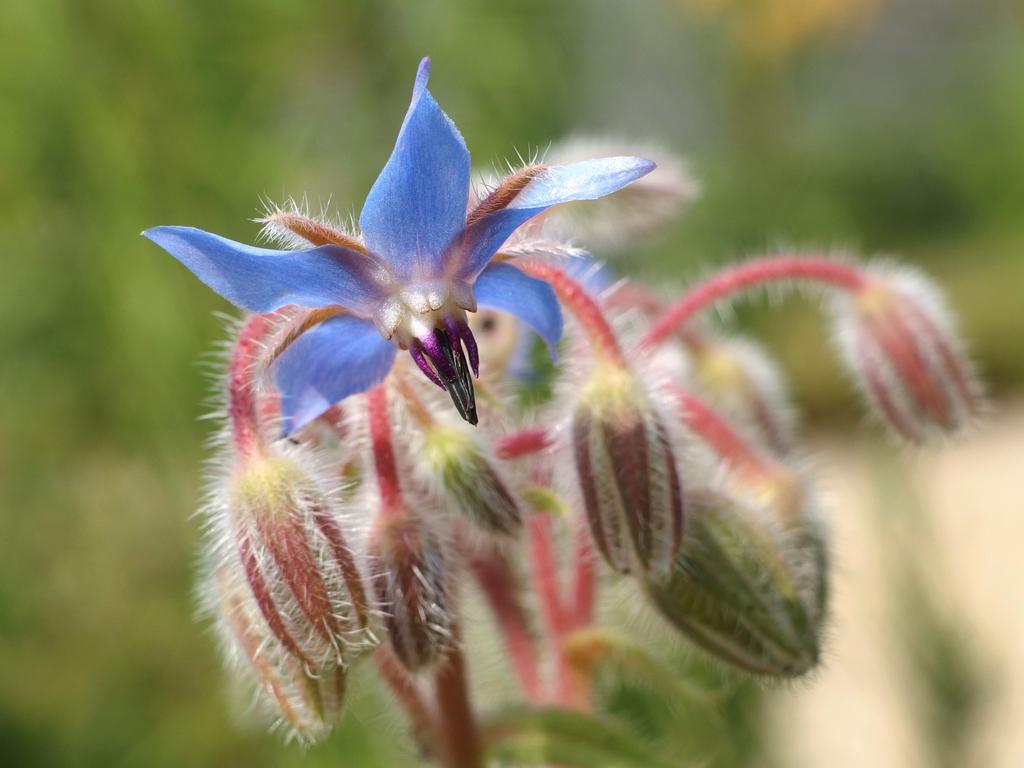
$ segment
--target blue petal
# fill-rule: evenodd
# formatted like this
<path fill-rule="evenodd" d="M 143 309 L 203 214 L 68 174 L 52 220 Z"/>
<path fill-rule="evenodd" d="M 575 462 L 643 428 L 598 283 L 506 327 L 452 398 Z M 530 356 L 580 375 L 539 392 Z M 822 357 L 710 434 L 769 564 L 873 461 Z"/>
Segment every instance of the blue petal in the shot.
<path fill-rule="evenodd" d="M 396 353 L 396 344 L 383 338 L 370 321 L 340 314 L 323 322 L 300 336 L 274 363 L 276 383 L 281 395 L 281 407 L 283 418 L 282 432 L 286 435 L 315 419 L 335 403 L 351 395 L 368 390 L 383 379 L 391 369 Z"/>
<path fill-rule="evenodd" d="M 383 296 L 389 278 L 377 262 L 364 254 L 332 244 L 304 250 L 272 250 L 245 245 L 192 227 L 162 226 L 141 233 L 173 255 L 203 282 L 227 300 L 247 310 L 258 313 L 270 312 L 289 304 L 313 307 L 340 305 L 355 313 L 370 314 Z"/>
<path fill-rule="evenodd" d="M 480 273 L 473 288 L 474 294 L 479 306 L 507 312 L 517 317 L 545 340 L 554 356 L 554 346 L 561 337 L 563 326 L 561 311 L 553 289 L 547 282 L 529 276 L 509 263 L 492 263 Z"/>
<path fill-rule="evenodd" d="M 594 200 L 614 192 L 650 172 L 656 165 L 651 161 L 636 157 L 609 157 L 560 166 L 549 167 L 522 190 L 506 208 L 499 210 L 470 226 L 454 249 L 453 257 L 460 260 L 456 275 L 461 279 L 470 280 L 480 272 L 513 231 L 534 216 L 555 205 L 576 200 Z"/>
<path fill-rule="evenodd" d="M 359 223 L 369 249 L 383 257 L 395 273 L 403 278 L 428 279 L 439 274 L 447 246 L 464 226 L 469 190 L 470 157 L 462 136 L 426 88 L 429 71 L 429 59 L 424 59 L 418 71 L 411 103 L 390 158 L 369 193 L 362 210 Z"/>

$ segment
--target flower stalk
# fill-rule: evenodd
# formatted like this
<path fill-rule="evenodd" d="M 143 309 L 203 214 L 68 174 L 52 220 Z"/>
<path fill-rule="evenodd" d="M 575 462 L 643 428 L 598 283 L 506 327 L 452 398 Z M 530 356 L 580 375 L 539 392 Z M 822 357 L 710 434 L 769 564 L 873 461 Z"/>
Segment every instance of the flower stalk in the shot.
<path fill-rule="evenodd" d="M 700 312 L 731 295 L 774 282 L 807 281 L 815 282 L 849 291 L 856 291 L 864 285 L 865 278 L 857 268 L 842 262 L 819 256 L 793 255 L 760 258 L 726 268 L 692 287 L 663 313 L 651 326 L 639 343 L 640 349 L 652 349 L 664 341 Z"/>
<path fill-rule="evenodd" d="M 618 339 L 599 304 L 580 283 L 573 279 L 563 270 L 551 264 L 538 261 L 525 261 L 520 266 L 525 273 L 549 282 L 560 302 L 570 310 L 583 330 L 591 346 L 592 351 L 601 361 L 617 367 L 625 367 L 625 359 Z"/>
<path fill-rule="evenodd" d="M 507 558 L 496 547 L 491 550 L 475 554 L 470 560 L 470 568 L 490 608 L 501 635 L 525 699 L 531 703 L 539 703 L 542 699 L 539 659 L 527 621 L 527 617 L 519 597 L 519 588 L 516 577 Z"/>
<path fill-rule="evenodd" d="M 437 715 L 437 732 L 441 754 L 448 768 L 483 768 L 482 745 L 475 713 L 470 702 L 466 662 L 458 641 L 457 630 L 454 644 L 442 660 L 435 676 Z"/>

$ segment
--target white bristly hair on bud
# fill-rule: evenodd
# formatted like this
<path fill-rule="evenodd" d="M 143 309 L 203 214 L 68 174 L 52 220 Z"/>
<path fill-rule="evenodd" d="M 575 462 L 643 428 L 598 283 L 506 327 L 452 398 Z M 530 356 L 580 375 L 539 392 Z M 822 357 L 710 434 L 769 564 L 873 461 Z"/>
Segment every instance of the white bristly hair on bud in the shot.
<path fill-rule="evenodd" d="M 747 485 L 750 477 L 724 477 L 722 482 L 694 492 L 689 496 L 690 528 L 669 580 L 644 580 L 645 591 L 663 618 L 706 651 L 736 668 L 762 675 L 781 677 L 798 677 L 813 669 L 819 661 L 828 599 L 828 535 L 820 520 L 812 489 L 799 477 L 796 486 L 775 494 Z"/>
<path fill-rule="evenodd" d="M 213 562 L 237 564 L 243 548 L 250 553 L 252 567 L 265 583 L 274 606 L 299 651 L 311 661 L 350 660 L 376 644 L 365 594 L 352 596 L 351 589 L 364 587 L 353 540 L 358 535 L 337 503 L 341 481 L 328 478 L 331 465 L 325 466 L 310 446 L 279 441 L 270 457 L 254 459 L 249 467 L 235 465 L 235 460 L 227 455 L 212 464 L 208 500 L 202 512 L 208 553 Z M 315 577 L 321 580 L 328 600 L 333 628 L 315 627 L 281 571 L 284 566 L 268 549 L 269 535 L 278 538 L 289 532 L 279 527 L 288 526 L 306 550 L 317 573 L 291 573 L 290 578 L 300 580 Z M 281 555 L 297 556 L 291 549 Z"/>
<path fill-rule="evenodd" d="M 971 426 L 984 411 L 983 390 L 956 328 L 955 320 L 939 288 L 918 270 L 884 261 L 871 263 L 866 270 L 868 281 L 860 291 L 836 295 L 832 303 L 833 335 L 841 358 L 872 413 L 895 434 L 915 444 L 935 435 L 954 435 Z"/>
<path fill-rule="evenodd" d="M 285 734 L 286 738 L 311 743 L 322 739 L 341 715 L 346 687 L 347 667 L 335 661 L 329 661 L 311 668 L 282 645 L 269 629 L 249 585 L 244 578 L 240 564 L 216 563 L 207 556 L 202 566 L 200 585 L 200 604 L 203 614 L 212 618 L 226 664 L 232 675 L 232 680 L 249 689 L 253 709 L 260 718 Z"/>
<path fill-rule="evenodd" d="M 329 230 L 334 230 L 355 241 L 360 241 L 353 215 L 345 218 L 331 211 L 330 201 L 322 203 L 318 212 L 313 213 L 308 196 L 304 195 L 299 199 L 288 197 L 282 204 L 276 204 L 268 198 L 262 199 L 262 212 L 253 221 L 262 226 L 258 238 L 267 244 L 285 249 L 300 249 L 320 244 L 312 242 L 287 225 L 290 218 L 297 217 L 307 219 Z"/>

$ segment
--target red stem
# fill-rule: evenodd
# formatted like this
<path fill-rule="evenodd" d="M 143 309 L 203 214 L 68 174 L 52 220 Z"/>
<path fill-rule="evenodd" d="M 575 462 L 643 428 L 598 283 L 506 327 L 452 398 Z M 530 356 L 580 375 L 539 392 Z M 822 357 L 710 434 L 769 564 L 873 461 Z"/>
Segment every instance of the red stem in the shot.
<path fill-rule="evenodd" d="M 550 447 L 554 442 L 547 429 L 539 428 L 526 428 L 503 436 L 498 442 L 496 453 L 499 459 L 510 460 L 540 452 Z"/>
<path fill-rule="evenodd" d="M 457 628 L 453 628 L 455 643 L 452 649 L 446 655 L 436 673 L 436 696 L 438 711 L 437 734 L 442 757 L 449 768 L 482 768 L 481 743 L 475 717 L 469 702 L 468 683 L 465 662 L 457 637 Z"/>
<path fill-rule="evenodd" d="M 640 342 L 639 347 L 649 349 L 661 343 L 696 314 L 725 297 L 752 287 L 783 280 L 810 280 L 853 291 L 862 288 L 867 278 L 857 269 L 847 264 L 822 257 L 812 256 L 773 256 L 754 260 L 728 268 L 699 283 L 688 291 L 657 320 Z"/>
<path fill-rule="evenodd" d="M 539 664 L 533 638 L 528 629 L 525 612 L 519 600 L 515 575 L 507 559 L 499 552 L 493 550 L 472 558 L 471 568 L 497 622 L 524 695 L 528 702 L 536 704 L 541 700 Z"/>
<path fill-rule="evenodd" d="M 554 637 L 563 635 L 568 625 L 567 612 L 563 607 L 559 592 L 557 567 L 553 541 L 553 534 L 550 516 L 544 511 L 530 516 L 527 523 L 528 528 L 530 551 L 533 567 L 532 571 L 534 586 L 549 634 Z"/>
<path fill-rule="evenodd" d="M 560 596 L 553 542 L 553 534 L 550 517 L 545 513 L 533 514 L 528 522 L 532 557 L 534 565 L 534 583 L 546 624 L 550 650 L 554 665 L 554 688 L 550 695 L 558 705 L 579 709 L 586 709 L 588 696 L 564 651 L 564 642 L 567 635 L 577 627 L 576 612 L 566 608 Z"/>
<path fill-rule="evenodd" d="M 562 270 L 545 262 L 526 261 L 516 263 L 525 272 L 547 282 L 551 285 L 561 303 L 568 307 L 586 333 L 592 349 L 597 354 L 618 365 L 625 365 L 622 350 L 614 331 L 608 322 L 600 306 L 586 291 L 581 285 Z"/>
<path fill-rule="evenodd" d="M 573 596 L 574 613 L 572 625 L 575 630 L 592 624 L 596 591 L 596 563 L 589 530 L 582 516 L 578 517 L 575 536 Z"/>
<path fill-rule="evenodd" d="M 381 502 L 382 515 L 392 512 L 401 507 L 401 494 L 397 468 L 391 437 L 391 429 L 388 408 L 386 385 L 382 383 L 368 392 L 367 401 L 370 434 Z"/>
<path fill-rule="evenodd" d="M 437 749 L 433 718 L 429 708 L 415 680 L 395 657 L 389 645 L 383 644 L 373 653 L 378 672 L 391 689 L 397 700 L 408 716 L 415 735 L 419 742 L 433 751 Z"/>
<path fill-rule="evenodd" d="M 539 513 L 531 516 L 527 522 L 535 588 L 545 620 L 551 650 L 555 665 L 555 700 L 565 706 L 584 708 L 588 705 L 587 681 L 581 679 L 564 654 L 564 640 L 570 632 L 589 625 L 592 621 L 596 589 L 596 569 L 589 531 L 583 520 L 579 519 L 575 530 L 572 592 L 568 603 L 561 598 L 551 520 L 547 513 Z M 499 444 L 498 453 L 503 458 L 515 458 L 536 453 L 548 447 L 552 441 L 550 433 L 540 427 L 510 434 Z"/>
<path fill-rule="evenodd" d="M 254 370 L 262 351 L 261 342 L 271 328 L 271 322 L 263 315 L 251 315 L 242 326 L 234 346 L 228 369 L 228 410 L 232 431 L 232 437 L 236 450 L 245 457 L 262 449 L 263 442 L 260 430 L 258 399 L 255 391 Z"/>
<path fill-rule="evenodd" d="M 683 417 L 688 427 L 710 446 L 717 454 L 731 465 L 758 468 L 764 467 L 767 463 L 748 442 L 741 437 L 710 405 L 681 387 L 671 387 L 670 391 L 674 394 L 680 406 Z"/>

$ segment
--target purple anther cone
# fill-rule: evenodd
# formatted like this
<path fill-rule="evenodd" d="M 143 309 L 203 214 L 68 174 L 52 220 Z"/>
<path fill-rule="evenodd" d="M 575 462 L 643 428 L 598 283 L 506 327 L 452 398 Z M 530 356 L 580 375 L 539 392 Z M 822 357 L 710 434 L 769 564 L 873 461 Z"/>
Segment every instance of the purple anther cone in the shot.
<path fill-rule="evenodd" d="M 460 335 L 456 336 L 441 328 L 435 328 L 433 332 L 417 339 L 410 347 L 410 353 L 419 368 L 435 383 L 447 391 L 462 418 L 473 425 L 478 423 L 474 386 L 460 340 L 467 338 L 472 339 L 472 335 L 467 325 L 464 336 Z M 471 350 L 471 360 L 475 357 L 475 343 L 472 343 Z"/>

